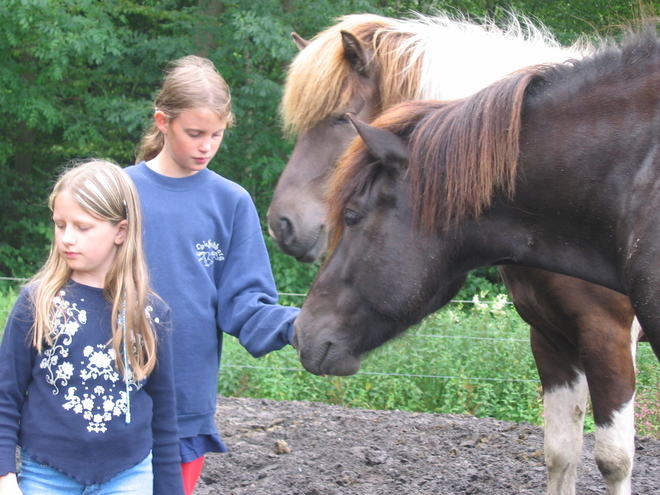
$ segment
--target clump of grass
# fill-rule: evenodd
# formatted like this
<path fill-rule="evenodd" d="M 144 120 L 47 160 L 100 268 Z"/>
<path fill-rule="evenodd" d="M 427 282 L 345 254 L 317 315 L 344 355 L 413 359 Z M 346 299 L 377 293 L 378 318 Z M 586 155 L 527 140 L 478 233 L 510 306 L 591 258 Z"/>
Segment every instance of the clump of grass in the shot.
<path fill-rule="evenodd" d="M 639 368 L 637 380 L 635 403 L 635 415 L 636 431 L 639 436 L 649 436 L 660 440 L 660 374 L 657 366 L 653 367 L 645 360 Z"/>

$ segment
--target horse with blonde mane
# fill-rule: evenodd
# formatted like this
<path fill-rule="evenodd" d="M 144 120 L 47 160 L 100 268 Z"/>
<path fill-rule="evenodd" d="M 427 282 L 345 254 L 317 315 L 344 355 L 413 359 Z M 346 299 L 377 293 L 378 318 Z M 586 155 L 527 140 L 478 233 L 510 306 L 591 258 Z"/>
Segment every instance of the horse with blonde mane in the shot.
<path fill-rule="evenodd" d="M 390 106 L 410 100 L 429 99 L 452 100 L 466 97 L 498 79 L 529 64 L 562 62 L 583 57 L 584 49 L 562 47 L 543 29 L 513 15 L 503 29 L 491 23 L 477 24 L 444 16 L 403 20 L 370 15 L 348 15 L 308 42 L 293 34 L 300 51 L 289 69 L 282 104 L 283 121 L 287 132 L 298 137 L 294 151 L 278 183 L 268 214 L 269 230 L 282 251 L 302 261 L 312 261 L 322 256 L 327 247 L 326 198 L 334 165 L 357 134 L 346 114 L 351 113 L 367 123 Z M 642 334 L 627 296 L 579 279 L 527 267 L 507 266 L 500 271 L 520 316 L 531 325 L 531 345 L 543 387 L 546 424 L 545 452 L 549 494 L 574 493 L 582 438 L 583 421 L 589 393 L 597 396 L 594 406 L 599 444 L 596 456 L 610 494 L 629 494 L 633 455 L 635 359 L 637 338 Z M 592 363 L 599 361 L 611 363 L 607 376 L 596 376 Z M 623 467 L 605 473 L 612 452 L 617 452 Z M 453 280 L 444 297 L 451 298 L 462 285 L 464 274 Z M 356 370 L 333 369 L 334 373 L 347 374 Z M 449 299 L 434 302 L 444 305 Z"/>

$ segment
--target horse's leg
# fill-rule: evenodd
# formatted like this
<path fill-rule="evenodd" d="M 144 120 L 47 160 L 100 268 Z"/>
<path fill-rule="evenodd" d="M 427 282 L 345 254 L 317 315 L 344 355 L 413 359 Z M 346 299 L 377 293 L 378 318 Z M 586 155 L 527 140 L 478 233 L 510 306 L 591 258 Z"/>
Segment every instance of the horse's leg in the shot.
<path fill-rule="evenodd" d="M 548 494 L 571 494 L 575 492 L 575 478 L 582 442 L 582 427 L 586 401 L 588 381 L 594 407 L 597 442 L 596 453 L 598 465 L 605 479 L 608 494 L 629 493 L 632 462 L 631 442 L 634 435 L 633 411 L 634 395 L 634 363 L 639 327 L 636 323 L 631 336 L 633 310 L 627 297 L 604 288 L 573 278 L 538 270 L 519 267 L 501 267 L 502 277 L 522 318 L 532 326 L 531 335 L 532 348 L 543 387 L 546 422 L 545 453 L 549 477 Z"/>
<path fill-rule="evenodd" d="M 635 448 L 634 444 L 635 430 L 634 410 L 636 354 L 638 341 L 641 335 L 641 328 L 635 319 L 627 335 L 624 331 L 608 333 L 605 341 L 597 341 L 595 332 L 590 336 L 585 333 L 579 345 L 588 379 L 596 428 L 596 438 L 595 455 L 598 467 L 605 481 L 607 495 L 629 495 L 631 491 L 631 478 Z"/>
<path fill-rule="evenodd" d="M 543 399 L 545 418 L 544 452 L 548 478 L 547 495 L 574 495 L 579 461 L 583 442 L 583 424 L 587 405 L 588 389 L 586 377 L 581 367 L 579 357 L 568 341 L 561 342 L 557 334 L 550 340 L 542 332 L 531 326 L 531 340 L 532 348 L 543 389 Z"/>

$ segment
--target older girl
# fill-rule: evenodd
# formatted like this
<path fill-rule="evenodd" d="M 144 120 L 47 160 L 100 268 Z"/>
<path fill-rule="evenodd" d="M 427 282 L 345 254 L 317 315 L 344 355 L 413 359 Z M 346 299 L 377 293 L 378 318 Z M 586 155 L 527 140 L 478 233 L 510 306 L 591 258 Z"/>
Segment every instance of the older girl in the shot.
<path fill-rule="evenodd" d="M 226 129 L 233 121 L 229 90 L 226 83 L 209 60 L 194 55 L 177 60 L 169 72 L 155 103 L 153 127 L 143 139 L 137 165 L 127 169 L 138 189 L 145 217 L 144 224 L 147 258 L 154 287 L 172 309 L 175 347 L 174 365 L 181 452 L 186 493 L 192 493 L 207 452 L 225 452 L 226 448 L 219 437 L 214 419 L 223 332 L 234 336 L 256 358 L 291 343 L 294 322 L 299 309 L 277 305 L 277 295 L 261 226 L 254 203 L 245 189 L 207 168 L 220 146 Z"/>

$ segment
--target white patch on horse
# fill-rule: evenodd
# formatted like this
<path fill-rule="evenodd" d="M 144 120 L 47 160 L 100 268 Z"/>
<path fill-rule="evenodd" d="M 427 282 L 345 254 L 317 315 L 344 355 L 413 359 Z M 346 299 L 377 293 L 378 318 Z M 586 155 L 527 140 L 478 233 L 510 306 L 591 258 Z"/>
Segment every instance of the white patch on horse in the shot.
<path fill-rule="evenodd" d="M 631 326 L 630 333 L 631 331 L 630 339 L 631 353 L 633 364 L 637 372 L 636 359 L 639 339 L 643 336 L 643 330 L 636 316 Z"/>
<path fill-rule="evenodd" d="M 634 394 L 630 401 L 624 405 L 620 410 L 614 413 L 612 425 L 605 427 L 596 427 L 596 436 L 595 454 L 597 463 L 605 482 L 607 495 L 631 495 L 631 480 L 635 449 L 635 419 L 634 415 L 635 405 L 635 399 Z M 638 347 L 638 341 L 642 334 L 642 327 L 635 316 L 630 331 L 630 345 L 633 364 L 636 370 L 636 358 Z"/>
<path fill-rule="evenodd" d="M 402 44 L 402 48 L 415 44 L 415 50 L 422 59 L 422 66 L 418 99 L 455 100 L 471 95 L 499 79 L 525 66 L 541 63 L 558 63 L 583 57 L 582 51 L 578 46 L 564 47 L 544 28 L 535 26 L 525 19 L 512 17 L 504 30 L 491 23 L 478 24 L 459 21 L 442 16 L 429 18 L 421 16 L 417 19 L 401 21 L 416 35 Z M 441 50 L 436 47 L 455 47 Z M 461 68 L 457 72 L 451 68 Z"/>
<path fill-rule="evenodd" d="M 634 414 L 634 395 L 631 400 L 613 415 L 613 424 L 609 426 L 596 428 L 596 438 L 595 451 L 596 461 L 605 481 L 607 495 L 631 495 L 631 478 L 635 448 L 634 439 L 635 435 Z"/>
<path fill-rule="evenodd" d="M 584 416 L 586 411 L 588 392 L 588 386 L 585 374 L 580 372 L 577 380 L 571 385 L 557 387 L 544 393 L 545 427 L 544 448 L 546 465 L 548 472 L 548 495 L 574 495 L 577 476 L 577 469 L 582 448 Z"/>

